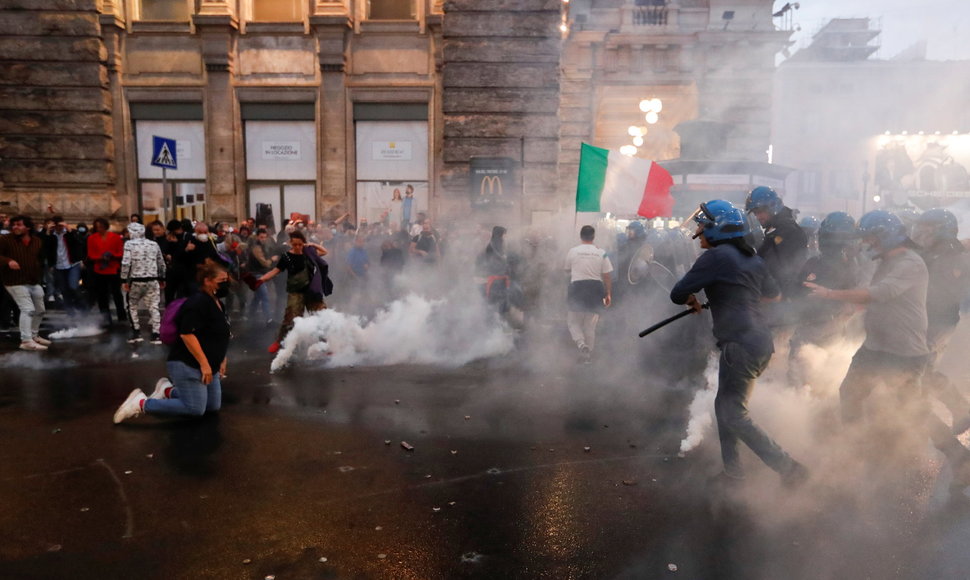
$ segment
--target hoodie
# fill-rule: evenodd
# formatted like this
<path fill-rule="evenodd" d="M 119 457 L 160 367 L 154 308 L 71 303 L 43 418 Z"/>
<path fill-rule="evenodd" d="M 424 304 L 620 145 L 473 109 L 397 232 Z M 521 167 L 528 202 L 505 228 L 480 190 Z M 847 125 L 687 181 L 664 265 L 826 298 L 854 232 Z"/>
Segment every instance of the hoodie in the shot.
<path fill-rule="evenodd" d="M 137 223 L 130 223 L 127 227 L 130 239 L 124 243 L 124 248 L 121 263 L 121 278 L 123 283 L 156 281 L 165 281 L 165 261 L 160 247 L 156 242 L 146 239 L 144 225 Z"/>

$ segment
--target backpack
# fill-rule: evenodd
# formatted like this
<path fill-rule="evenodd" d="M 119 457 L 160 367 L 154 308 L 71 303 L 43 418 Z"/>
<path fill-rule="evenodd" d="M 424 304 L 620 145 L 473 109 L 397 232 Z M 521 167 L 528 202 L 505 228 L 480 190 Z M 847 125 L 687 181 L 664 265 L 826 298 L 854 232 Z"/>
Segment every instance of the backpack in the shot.
<path fill-rule="evenodd" d="M 160 337 L 162 342 L 167 345 L 172 345 L 176 343 L 179 337 L 177 318 L 181 308 L 187 300 L 186 298 L 179 298 L 166 305 L 160 325 Z"/>

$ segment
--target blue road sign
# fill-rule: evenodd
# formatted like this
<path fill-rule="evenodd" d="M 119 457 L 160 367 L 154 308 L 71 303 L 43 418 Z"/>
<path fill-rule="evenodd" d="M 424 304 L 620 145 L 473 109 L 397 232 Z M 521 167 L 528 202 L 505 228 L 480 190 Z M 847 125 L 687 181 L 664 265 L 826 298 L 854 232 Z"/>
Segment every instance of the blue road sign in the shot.
<path fill-rule="evenodd" d="M 176 140 L 157 136 L 153 136 L 152 158 L 151 165 L 174 170 L 177 170 L 177 153 Z"/>

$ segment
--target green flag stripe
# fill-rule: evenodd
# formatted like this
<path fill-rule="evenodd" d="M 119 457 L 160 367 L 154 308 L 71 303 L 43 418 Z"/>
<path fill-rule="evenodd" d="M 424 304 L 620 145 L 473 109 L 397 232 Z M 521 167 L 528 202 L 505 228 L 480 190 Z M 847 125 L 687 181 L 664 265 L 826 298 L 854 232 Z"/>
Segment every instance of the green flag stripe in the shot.
<path fill-rule="evenodd" d="M 608 161 L 609 150 L 582 143 L 577 185 L 576 204 L 576 212 L 600 212 L 600 198 L 605 184 Z"/>

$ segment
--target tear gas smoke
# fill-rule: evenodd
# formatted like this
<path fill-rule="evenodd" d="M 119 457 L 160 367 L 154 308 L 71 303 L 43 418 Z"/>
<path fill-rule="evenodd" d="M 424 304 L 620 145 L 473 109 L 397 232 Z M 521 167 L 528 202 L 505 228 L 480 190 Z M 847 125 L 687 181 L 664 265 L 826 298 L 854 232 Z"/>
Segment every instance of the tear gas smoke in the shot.
<path fill-rule="evenodd" d="M 430 300 L 411 293 L 404 298 L 394 301 L 370 320 L 332 310 L 324 310 L 307 317 L 297 318 L 281 349 L 272 362 L 271 370 L 275 372 L 285 367 L 303 352 L 308 359 L 325 359 L 328 366 L 339 367 L 363 364 L 378 366 L 406 363 L 419 364 L 434 364 L 449 367 L 457 367 L 477 359 L 507 354 L 513 347 L 513 337 L 497 319 L 495 314 L 482 308 L 468 307 L 471 300 L 460 306 L 449 299 Z"/>
<path fill-rule="evenodd" d="M 105 331 L 97 325 L 91 324 L 59 330 L 50 334 L 50 338 L 54 340 L 59 340 L 75 338 L 80 338 L 96 336 L 101 334 Z"/>
<path fill-rule="evenodd" d="M 679 453 L 682 456 L 694 449 L 700 444 L 713 422 L 713 416 L 714 402 L 716 394 L 719 364 L 719 358 L 716 353 L 711 353 L 704 375 L 706 384 L 704 388 L 696 392 L 689 408 L 689 419 L 685 438 L 681 441 Z"/>

